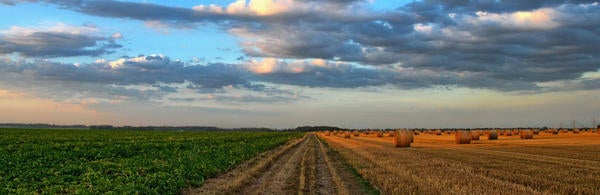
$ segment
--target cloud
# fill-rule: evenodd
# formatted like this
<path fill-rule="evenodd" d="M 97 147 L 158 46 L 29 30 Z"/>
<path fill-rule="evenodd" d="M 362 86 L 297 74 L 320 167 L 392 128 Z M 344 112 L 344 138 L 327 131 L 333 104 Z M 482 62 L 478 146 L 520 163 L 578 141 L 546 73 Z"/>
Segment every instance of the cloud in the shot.
<path fill-rule="evenodd" d="M 224 72 L 215 72 L 216 75 L 226 75 L 224 79 L 217 78 L 194 81 L 197 77 L 189 77 L 185 75 L 197 70 L 171 61 L 186 79 L 204 86 L 199 89 L 217 89 L 228 84 L 239 85 L 253 80 L 302 86 L 347 88 L 364 86 L 391 85 L 407 88 L 442 86 L 463 86 L 507 91 L 538 90 L 548 88 L 537 84 L 558 81 L 578 80 L 584 73 L 597 71 L 600 67 L 600 57 L 597 53 L 600 49 L 600 6 L 594 1 L 567 1 L 559 0 L 537 1 L 506 0 L 498 1 L 474 1 L 432 0 L 416 1 L 385 11 L 374 11 L 365 6 L 367 1 L 339 0 L 322 1 L 304 0 L 238 0 L 226 6 L 210 5 L 199 5 L 192 8 L 172 7 L 158 4 L 114 1 L 49 1 L 43 1 L 89 15 L 140 20 L 163 29 L 174 28 L 178 25 L 196 26 L 205 23 L 214 23 L 224 30 L 241 38 L 240 45 L 248 60 L 242 63 L 244 72 L 228 67 L 221 71 L 233 71 L 231 78 Z M 127 71 L 150 74 L 157 71 L 157 78 L 168 74 L 154 69 L 151 63 L 136 64 L 135 57 L 107 62 L 111 71 Z M 140 80 L 141 76 L 130 79 L 117 80 L 124 83 Z M 216 71 L 221 69 L 212 67 L 203 71 Z M 14 4 L 18 1 L 2 1 L 6 4 Z M 159 79 L 172 82 L 170 77 Z M 323 61 L 308 62 L 317 58 Z M 336 63 L 325 65 L 324 61 Z"/>
<path fill-rule="evenodd" d="M 479 11 L 475 13 L 478 16 L 467 19 L 472 25 L 478 26 L 489 25 L 493 27 L 496 26 L 510 30 L 525 30 L 523 31 L 532 30 L 548 30 L 556 28 L 560 26 L 559 21 L 555 21 L 559 16 L 560 13 L 554 9 L 548 8 L 543 8 L 530 11 L 519 11 L 511 13 L 490 13 L 483 11 Z"/>
<path fill-rule="evenodd" d="M 100 59 L 91 64 L 74 64 L 55 62 L 44 60 L 22 60 L 16 61 L 5 58 L 0 60 L 0 72 L 4 72 L 4 76 L 0 78 L 0 89 L 30 93 L 61 101 L 68 99 L 76 100 L 93 98 L 108 102 L 117 100 L 146 101 L 159 101 L 166 97 L 174 95 L 188 93 L 193 95 L 210 94 L 219 94 L 211 101 L 224 102 L 241 102 L 246 101 L 263 102 L 269 99 L 274 100 L 288 101 L 301 97 L 290 91 L 255 83 L 260 81 L 251 79 L 253 74 L 240 65 L 215 63 L 211 64 L 186 64 L 177 60 L 171 60 L 168 56 L 159 55 L 143 55 L 132 57 L 125 57 L 113 60 Z M 235 92 L 237 96 L 227 94 Z"/>
<path fill-rule="evenodd" d="M 95 35 L 98 31 L 95 27 L 89 26 L 73 26 L 62 24 L 58 24 L 44 29 L 29 28 L 14 26 L 9 29 L 4 31 L 0 31 L 0 54 L 9 54 L 16 53 L 23 56 L 30 57 L 61 57 L 84 56 L 98 56 L 112 53 L 117 49 L 123 47 L 115 41 L 123 36 L 119 33 L 106 37 Z"/>
<path fill-rule="evenodd" d="M 215 13 L 219 14 L 224 13 L 235 15 L 254 15 L 263 16 L 272 15 L 288 11 L 294 7 L 297 6 L 293 0 L 248 0 L 250 1 L 242 0 L 238 0 L 225 7 L 223 7 L 216 5 L 200 5 L 193 7 L 193 10 L 200 12 L 204 12 Z"/>

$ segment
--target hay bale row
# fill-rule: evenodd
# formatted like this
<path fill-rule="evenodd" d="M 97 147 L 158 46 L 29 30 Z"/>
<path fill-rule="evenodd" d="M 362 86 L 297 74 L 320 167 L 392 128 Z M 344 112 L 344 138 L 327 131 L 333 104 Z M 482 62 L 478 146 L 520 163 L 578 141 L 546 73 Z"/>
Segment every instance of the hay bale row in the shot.
<path fill-rule="evenodd" d="M 351 136 L 350 132 L 344 132 L 343 136 L 345 137 L 343 138 L 351 138 Z"/>

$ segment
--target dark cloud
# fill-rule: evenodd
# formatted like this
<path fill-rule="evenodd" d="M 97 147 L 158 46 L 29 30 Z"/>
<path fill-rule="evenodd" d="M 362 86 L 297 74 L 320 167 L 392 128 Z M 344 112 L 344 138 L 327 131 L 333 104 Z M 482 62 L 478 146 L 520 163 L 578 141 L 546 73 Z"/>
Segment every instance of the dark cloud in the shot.
<path fill-rule="evenodd" d="M 546 7 L 553 7 L 565 4 L 586 4 L 598 2 L 594 0 L 555 0 L 533 1 L 511 0 L 425 0 L 421 1 L 415 1 L 401 8 L 420 13 L 427 13 L 454 12 L 458 13 L 463 12 L 488 11 L 493 12 L 498 12 L 529 11 L 535 9 Z"/>
<path fill-rule="evenodd" d="M 82 86 L 91 87 L 84 91 L 97 91 L 94 93 L 112 93 L 116 96 L 130 96 L 142 99 L 152 98 L 161 94 L 175 93 L 178 89 L 173 85 L 182 85 L 187 82 L 199 87 L 209 89 L 223 88 L 224 86 L 242 84 L 247 82 L 244 78 L 244 71 L 236 66 L 223 64 L 212 64 L 192 66 L 186 66 L 178 61 L 171 61 L 168 57 L 156 55 L 150 56 L 141 56 L 129 58 L 124 58 L 111 62 L 99 62 L 91 64 L 75 65 L 40 60 L 31 62 L 23 61 L 6 61 L 0 64 L 0 71 L 6 74 L 1 80 L 5 83 L 19 83 L 32 86 L 21 86 L 22 89 L 30 89 L 34 87 L 50 87 L 55 85 L 68 88 L 73 86 L 73 89 L 49 90 L 41 90 L 50 94 L 56 94 L 60 92 L 71 93 L 80 91 Z M 151 87 L 151 90 L 141 90 L 136 87 Z"/>
<path fill-rule="evenodd" d="M 298 1 L 298 6 L 284 12 L 267 15 L 211 11 L 205 7 L 193 9 L 146 3 L 111 1 L 48 1 L 43 2 L 56 4 L 63 8 L 97 16 L 193 25 L 204 22 L 218 23 L 221 28 L 242 38 L 242 51 L 249 57 L 308 59 L 318 58 L 366 66 L 362 68 L 352 65 L 322 67 L 318 66 L 305 66 L 302 72 L 274 72 L 267 74 L 252 74 L 242 71 L 236 65 L 185 66 L 180 62 L 165 62 L 158 59 L 148 59 L 146 63 L 129 62 L 124 68 L 116 70 L 106 70 L 112 74 L 104 76 L 141 74 L 133 78 L 118 77 L 112 82 L 120 84 L 164 82 L 171 83 L 192 82 L 197 90 L 216 91 L 226 85 L 242 86 L 252 81 L 259 81 L 300 86 L 346 88 L 366 86 L 393 85 L 403 88 L 414 88 L 438 86 L 452 86 L 493 89 L 506 91 L 525 90 L 542 90 L 538 83 L 579 79 L 585 72 L 597 71 L 600 67 L 600 57 L 597 53 L 600 48 L 600 5 L 592 1 L 551 0 L 547 1 L 495 0 L 464 1 L 454 0 L 433 0 L 415 1 L 392 10 L 377 13 L 362 6 L 364 1 L 346 0 L 317 1 L 309 0 Z M 82 45 L 98 44 L 98 40 L 75 41 Z M 57 52 L 66 53 L 83 52 L 78 50 Z M 13 4 L 18 1 L 1 1 L 5 4 Z M 319 3 L 324 6 L 308 6 Z M 170 68 L 162 69 L 166 63 Z M 260 90 L 254 86 L 247 87 Z"/>
<path fill-rule="evenodd" d="M 242 101 L 262 102 L 268 99 L 286 101 L 300 97 L 291 91 L 254 83 L 259 81 L 253 80 L 250 72 L 242 66 L 238 65 L 216 63 L 212 64 L 185 64 L 179 61 L 172 61 L 169 57 L 161 55 L 143 55 L 134 57 L 126 57 L 112 61 L 100 60 L 95 63 L 76 65 L 43 60 L 25 61 L 14 61 L 7 59 L 0 59 L 0 71 L 6 76 L 0 77 L 0 88 L 19 90 L 31 90 L 27 93 L 39 93 L 46 97 L 60 99 L 75 97 L 88 97 L 112 99 L 122 98 L 144 100 L 161 99 L 166 96 L 180 93 L 184 89 L 192 89 L 197 94 L 222 94 L 210 99 L 217 101 Z M 226 94 L 227 89 L 235 89 L 249 92 L 240 98 Z"/>
<path fill-rule="evenodd" d="M 98 56 L 112 53 L 123 46 L 116 42 L 115 38 L 111 37 L 104 37 L 93 35 L 86 31 L 94 30 L 89 27 L 75 27 L 60 25 L 53 30 L 42 30 L 22 28 L 18 28 L 14 27 L 0 35 L 0 54 L 7 54 L 16 53 L 23 56 L 30 57 L 42 57 L 46 58 L 51 57 L 93 56 Z M 77 31 L 83 31 L 81 33 Z"/>

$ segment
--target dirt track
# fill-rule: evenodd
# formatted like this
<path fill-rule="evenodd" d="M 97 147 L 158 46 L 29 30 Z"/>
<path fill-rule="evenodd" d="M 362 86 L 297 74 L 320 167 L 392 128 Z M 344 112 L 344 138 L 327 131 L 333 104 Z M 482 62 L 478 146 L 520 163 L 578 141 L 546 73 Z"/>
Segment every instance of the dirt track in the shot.
<path fill-rule="evenodd" d="M 362 190 L 363 188 L 356 177 L 346 168 L 339 154 L 333 153 L 313 134 L 308 134 L 306 137 L 299 141 L 287 145 L 262 155 L 217 178 L 210 179 L 199 189 L 189 190 L 183 193 L 190 194 L 363 194 Z"/>

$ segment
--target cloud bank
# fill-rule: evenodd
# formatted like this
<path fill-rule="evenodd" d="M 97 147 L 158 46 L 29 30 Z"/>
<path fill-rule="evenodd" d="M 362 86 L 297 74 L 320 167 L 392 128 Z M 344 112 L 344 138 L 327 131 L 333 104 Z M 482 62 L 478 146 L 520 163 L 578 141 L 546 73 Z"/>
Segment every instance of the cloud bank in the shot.
<path fill-rule="evenodd" d="M 118 95 L 136 93 L 132 96 L 161 97 L 187 89 L 202 93 L 214 93 L 232 87 L 260 93 L 275 100 L 293 97 L 287 90 L 278 90 L 278 85 L 331 88 L 354 88 L 390 85 L 402 89 L 441 87 L 462 87 L 488 89 L 500 91 L 536 93 L 554 91 L 598 89 L 598 78 L 583 76 L 600 70 L 600 5 L 594 1 L 522 1 L 518 0 L 462 1 L 428 0 L 414 2 L 384 11 L 377 11 L 369 7 L 370 1 L 352 0 L 315 1 L 311 0 L 239 0 L 227 5 L 198 5 L 188 8 L 136 2 L 76 0 L 67 1 L 51 0 L 39 1 L 31 0 L 19 1 L 3 0 L 2 4 L 11 5 L 26 2 L 35 2 L 53 5 L 60 8 L 94 16 L 144 21 L 150 26 L 165 28 L 193 28 L 207 23 L 217 24 L 222 30 L 241 38 L 240 46 L 245 56 L 238 63 L 220 64 L 187 64 L 162 55 L 145 55 L 102 60 L 77 66 L 50 61 L 5 61 L 0 68 L 12 76 L 2 78 L 6 82 L 40 80 L 92 84 L 110 88 Z M 116 40 L 124 35 L 99 36 L 93 27 L 64 25 L 53 29 L 39 29 L 16 27 L 3 31 L 0 37 L 0 54 L 17 54 L 28 57 L 44 57 L 98 56 L 109 54 L 122 47 Z M 123 86 L 154 86 L 154 92 L 143 93 Z M 265 87 L 270 89 L 270 95 L 264 93 Z M 237 98 L 242 101 L 253 98 Z M 221 96 L 224 100 L 233 98 Z"/>
<path fill-rule="evenodd" d="M 0 54 L 10 54 L 15 53 L 27 57 L 43 57 L 41 58 L 58 57 L 91 56 L 93 57 L 112 53 L 123 46 L 116 42 L 123 37 L 119 32 L 106 37 L 95 35 L 98 30 L 92 26 L 72 26 L 63 24 L 59 24 L 45 29 L 29 28 L 14 26 L 9 29 L 4 31 L 0 31 Z"/>

